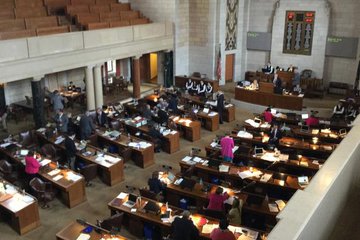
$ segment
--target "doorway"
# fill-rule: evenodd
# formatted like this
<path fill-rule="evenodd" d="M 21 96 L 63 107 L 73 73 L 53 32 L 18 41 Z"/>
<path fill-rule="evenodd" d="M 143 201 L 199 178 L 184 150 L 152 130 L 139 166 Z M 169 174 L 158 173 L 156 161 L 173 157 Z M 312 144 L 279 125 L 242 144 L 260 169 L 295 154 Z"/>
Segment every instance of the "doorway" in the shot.
<path fill-rule="evenodd" d="M 228 54 L 226 55 L 225 68 L 225 81 L 228 82 L 232 82 L 234 78 L 234 62 L 235 54 Z"/>

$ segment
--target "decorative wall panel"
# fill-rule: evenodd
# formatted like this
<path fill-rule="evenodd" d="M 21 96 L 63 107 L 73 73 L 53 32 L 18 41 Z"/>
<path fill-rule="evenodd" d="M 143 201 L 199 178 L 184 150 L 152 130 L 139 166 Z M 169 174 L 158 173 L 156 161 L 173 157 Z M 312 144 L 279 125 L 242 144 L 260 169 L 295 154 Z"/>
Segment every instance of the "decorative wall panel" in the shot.
<path fill-rule="evenodd" d="M 237 34 L 238 20 L 238 16 L 239 0 L 227 0 L 227 6 L 226 27 L 226 34 L 225 49 L 226 51 L 231 50 L 235 50 L 237 47 Z"/>

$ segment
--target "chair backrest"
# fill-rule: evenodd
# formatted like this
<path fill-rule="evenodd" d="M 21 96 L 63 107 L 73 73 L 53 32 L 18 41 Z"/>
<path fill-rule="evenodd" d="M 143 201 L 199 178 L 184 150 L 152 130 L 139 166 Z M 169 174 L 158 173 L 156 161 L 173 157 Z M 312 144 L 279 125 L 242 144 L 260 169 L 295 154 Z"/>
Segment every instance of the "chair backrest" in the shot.
<path fill-rule="evenodd" d="M 54 161 L 56 157 L 56 151 L 55 147 L 51 144 L 45 144 L 45 145 L 41 147 L 41 152 L 45 155 L 53 159 Z"/>
<path fill-rule="evenodd" d="M 97 164 L 90 164 L 88 165 L 87 165 L 80 170 L 80 172 L 84 177 L 86 181 L 89 181 L 95 178 L 96 178 L 97 174 Z"/>
<path fill-rule="evenodd" d="M 32 179 L 29 184 L 33 191 L 38 194 L 41 193 L 45 192 L 45 183 L 40 179 L 36 177 Z"/>
<path fill-rule="evenodd" d="M 189 177 L 189 178 L 193 176 L 194 174 L 195 169 L 195 165 L 191 165 L 182 175 L 184 177 Z"/>
<path fill-rule="evenodd" d="M 4 160 L 0 160 L 0 172 L 6 175 L 12 173 L 12 166 L 8 161 Z"/>
<path fill-rule="evenodd" d="M 125 162 L 130 160 L 131 159 L 132 149 L 130 148 L 124 148 L 119 154 L 124 160 Z"/>
<path fill-rule="evenodd" d="M 203 209 L 202 214 L 209 217 L 217 219 L 225 219 L 226 217 L 225 213 L 224 212 L 224 211 L 215 210 L 209 209 Z"/>
<path fill-rule="evenodd" d="M 145 188 L 140 188 L 139 191 L 141 196 L 144 197 L 157 201 L 157 199 L 158 201 L 157 194 L 151 191 L 144 187 Z"/>
<path fill-rule="evenodd" d="M 100 227 L 105 229 L 109 231 L 113 231 L 114 230 L 118 232 L 119 232 L 121 227 L 124 213 L 122 211 L 121 213 L 117 213 L 114 215 L 110 217 L 105 219 L 100 223 Z"/>

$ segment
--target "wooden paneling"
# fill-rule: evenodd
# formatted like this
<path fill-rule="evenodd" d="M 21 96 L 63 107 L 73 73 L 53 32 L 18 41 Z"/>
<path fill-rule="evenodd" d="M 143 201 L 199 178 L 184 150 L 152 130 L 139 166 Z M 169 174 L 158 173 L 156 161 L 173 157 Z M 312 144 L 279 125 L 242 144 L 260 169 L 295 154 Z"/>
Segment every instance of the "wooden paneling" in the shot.
<path fill-rule="evenodd" d="M 235 58 L 235 54 L 228 54 L 226 55 L 225 70 L 225 81 L 233 81 L 234 75 L 234 66 Z"/>

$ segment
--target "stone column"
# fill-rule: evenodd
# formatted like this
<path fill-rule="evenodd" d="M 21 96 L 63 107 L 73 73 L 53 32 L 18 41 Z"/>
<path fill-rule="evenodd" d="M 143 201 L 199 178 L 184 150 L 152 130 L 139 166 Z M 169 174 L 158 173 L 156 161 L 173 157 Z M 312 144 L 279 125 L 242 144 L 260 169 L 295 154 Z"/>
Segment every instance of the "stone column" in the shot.
<path fill-rule="evenodd" d="M 92 71 L 93 66 L 87 66 L 85 70 L 85 76 L 86 92 L 87 110 L 94 110 L 95 108 L 94 84 L 93 73 L 93 69 Z"/>
<path fill-rule="evenodd" d="M 140 90 L 141 81 L 140 80 L 140 57 L 142 56 L 137 56 L 133 58 L 133 97 L 136 98 L 140 98 L 141 93 Z"/>
<path fill-rule="evenodd" d="M 161 85 L 165 86 L 164 75 L 164 55 L 165 55 L 163 51 L 159 51 L 161 52 L 157 52 L 157 69 L 158 73 L 157 78 L 158 79 L 157 83 Z"/>
<path fill-rule="evenodd" d="M 5 84 L 0 84 L 0 109 L 1 109 L 5 108 L 6 104 L 5 93 Z"/>
<path fill-rule="evenodd" d="M 31 82 L 32 95 L 33 103 L 33 115 L 35 126 L 36 128 L 40 128 L 45 126 L 46 124 L 45 116 L 44 101 L 44 92 L 41 86 L 41 79 L 43 79 L 43 76 L 39 77 L 34 77 L 32 81 Z"/>
<path fill-rule="evenodd" d="M 94 105 L 98 108 L 103 106 L 103 86 L 101 74 L 101 65 L 96 65 L 94 68 L 94 78 L 95 96 L 95 101 L 96 105 Z"/>

